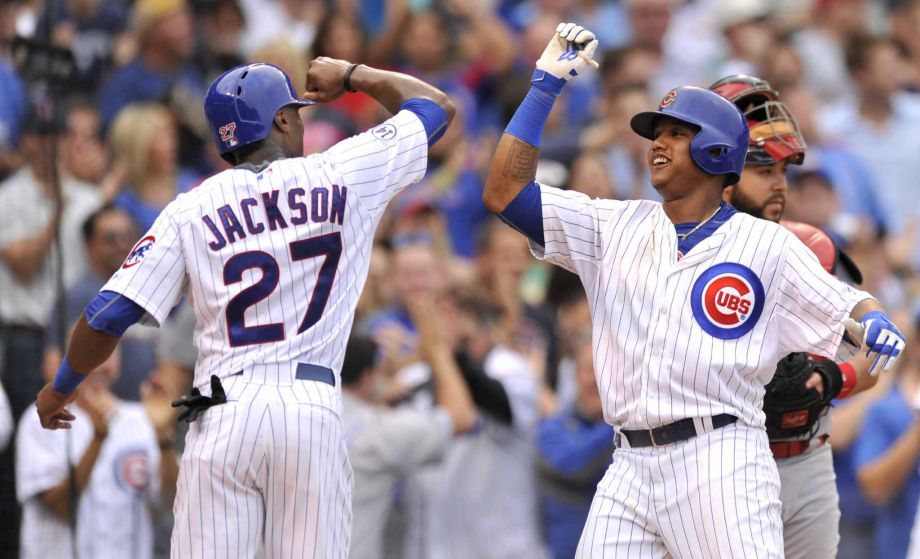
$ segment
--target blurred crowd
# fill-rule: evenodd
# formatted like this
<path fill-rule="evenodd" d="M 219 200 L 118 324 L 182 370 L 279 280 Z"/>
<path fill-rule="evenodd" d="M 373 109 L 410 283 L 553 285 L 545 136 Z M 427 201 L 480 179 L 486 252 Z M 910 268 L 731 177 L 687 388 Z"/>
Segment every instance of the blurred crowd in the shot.
<path fill-rule="evenodd" d="M 543 138 L 537 180 L 602 198 L 658 198 L 648 181 L 645 140 L 630 131 L 627 120 L 677 85 L 705 85 L 739 71 L 769 79 L 797 119 L 809 144 L 804 166 L 790 169 L 784 218 L 813 224 L 832 235 L 862 268 L 865 288 L 898 317 L 909 341 L 906 358 L 871 391 L 835 406 L 831 438 L 842 507 L 840 557 L 905 557 L 910 542 L 920 491 L 920 176 L 920 0 L 7 0 L 0 3 L 0 366 L 5 397 L 0 402 L 0 545 L 0 557 L 28 556 L 33 539 L 61 538 L 67 550 L 74 509 L 81 533 L 81 556 L 103 556 L 103 549 L 129 549 L 118 557 L 167 554 L 176 456 L 182 444 L 168 401 L 186 390 L 195 361 L 193 314 L 179 307 L 162 330 L 133 326 L 77 407 L 86 419 L 73 434 L 42 432 L 29 405 L 61 360 L 67 330 L 168 202 L 226 166 L 214 148 L 201 106 L 206 87 L 220 72 L 246 61 L 272 62 L 287 71 L 301 92 L 308 60 L 323 55 L 403 71 L 432 83 L 452 96 L 459 116 L 430 153 L 427 176 L 392 202 L 378 235 L 343 374 L 348 441 L 356 474 L 354 557 L 489 557 L 572 557 L 594 490 L 613 453 L 611 427 L 604 423 L 593 370 L 589 310 L 578 278 L 530 258 L 524 237 L 492 218 L 481 202 L 483 180 L 500 133 L 527 90 L 533 66 L 559 21 L 575 21 L 598 33 L 600 68 L 572 81 L 553 110 Z M 304 109 L 306 152 L 317 152 L 388 117 L 367 95 L 350 94 L 333 103 Z"/>

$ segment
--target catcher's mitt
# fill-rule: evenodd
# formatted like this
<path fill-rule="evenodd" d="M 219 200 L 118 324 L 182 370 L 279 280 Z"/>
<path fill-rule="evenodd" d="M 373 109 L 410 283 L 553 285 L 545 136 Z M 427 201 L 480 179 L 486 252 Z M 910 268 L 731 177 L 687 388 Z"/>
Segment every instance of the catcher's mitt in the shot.
<path fill-rule="evenodd" d="M 764 400 L 764 410 L 766 414 L 766 426 L 769 438 L 775 440 L 799 437 L 805 434 L 814 435 L 820 416 L 842 389 L 843 379 L 839 367 L 831 360 L 817 360 L 805 353 L 794 353 L 785 357 L 778 363 L 774 377 L 766 387 L 766 394 Z M 822 395 L 815 388 L 806 389 L 805 384 L 813 372 L 822 376 L 824 390 Z"/>

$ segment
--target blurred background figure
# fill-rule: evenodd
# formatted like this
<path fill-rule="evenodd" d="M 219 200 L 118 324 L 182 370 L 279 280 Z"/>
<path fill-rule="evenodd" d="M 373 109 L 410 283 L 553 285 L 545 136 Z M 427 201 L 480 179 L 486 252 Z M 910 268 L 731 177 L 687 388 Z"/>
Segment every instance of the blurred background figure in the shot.
<path fill-rule="evenodd" d="M 405 406 L 389 408 L 379 401 L 385 382 L 375 364 L 376 345 L 368 338 L 354 335 L 349 341 L 342 373 L 346 435 L 350 461 L 354 472 L 353 518 L 354 532 L 349 556 L 357 559 L 385 557 L 394 544 L 385 540 L 386 528 L 396 497 L 397 486 L 423 467 L 440 462 L 447 452 L 453 436 L 462 435 L 473 428 L 477 420 L 477 411 L 453 355 L 452 343 L 446 338 L 449 326 L 431 300 L 418 300 L 411 309 L 419 329 L 420 354 L 430 367 L 435 405 L 426 411 Z"/>
<path fill-rule="evenodd" d="M 920 495 L 920 419 L 917 414 L 920 398 L 920 316 L 913 316 L 909 325 L 911 333 L 906 358 L 898 367 L 897 377 L 886 394 L 868 408 L 855 450 L 855 458 L 857 478 L 867 500 L 878 508 L 873 549 L 876 557 L 906 557 Z"/>
<path fill-rule="evenodd" d="M 109 132 L 109 142 L 122 183 L 114 200 L 115 205 L 125 210 L 137 224 L 141 232 L 147 231 L 165 206 L 195 181 L 194 174 L 180 169 L 178 155 L 178 133 L 174 116 L 163 106 L 156 103 L 140 103 L 127 106 L 116 117 Z"/>
<path fill-rule="evenodd" d="M 597 485 L 610 465 L 614 448 L 612 427 L 604 421 L 602 406 L 594 373 L 593 352 L 589 335 L 578 342 L 575 367 L 578 393 L 573 407 L 541 421 L 538 430 L 538 453 L 540 505 L 542 528 L 554 559 L 574 557 Z"/>
<path fill-rule="evenodd" d="M 867 31 L 865 2 L 861 0 L 817 0 L 812 2 L 807 24 L 794 33 L 794 43 L 801 57 L 807 86 L 823 101 L 842 101 L 849 100 L 849 94 L 852 90 L 850 71 L 847 67 L 845 52 L 849 41 Z"/>
<path fill-rule="evenodd" d="M 451 314 L 462 341 L 462 349 L 456 358 L 479 412 L 479 421 L 476 430 L 452 443 L 442 462 L 418 473 L 407 486 L 408 520 L 405 549 L 405 557 L 444 557 L 459 556 L 473 558 L 509 557 L 545 557 L 545 550 L 538 526 L 535 457 L 536 426 L 539 418 L 537 382 L 525 357 L 495 342 L 502 311 L 476 295 L 461 293 L 456 296 L 456 307 Z"/>
<path fill-rule="evenodd" d="M 47 0 L 40 11 L 34 34 L 36 38 L 49 40 L 53 45 L 71 50 L 78 71 L 73 84 L 80 90 L 89 93 L 93 92 L 108 69 L 125 64 L 133 50 L 130 36 L 127 32 L 128 22 L 128 11 L 124 3 L 118 0 Z"/>
<path fill-rule="evenodd" d="M 138 237 L 138 232 L 134 222 L 124 210 L 110 204 L 102 207 L 87 218 L 82 227 L 81 234 L 88 256 L 89 268 L 86 273 L 69 286 L 61 302 L 55 305 L 48 321 L 47 339 L 44 351 L 43 366 L 45 378 L 53 378 L 63 356 L 64 346 L 56 325 L 60 319 L 58 309 L 64 308 L 64 323 L 70 325 L 75 323 L 83 313 L 84 308 L 112 275 L 120 268 Z M 120 345 L 120 369 L 112 385 L 112 391 L 118 398 L 129 401 L 138 401 L 142 384 L 156 367 L 155 350 L 159 331 L 153 328 L 135 325 L 127 329 Z"/>
<path fill-rule="evenodd" d="M 63 131 L 61 123 L 32 112 L 25 123 L 20 144 L 24 165 L 0 185 L 0 296 L 0 320 L 5 359 L 3 381 L 10 399 L 14 416 L 18 417 L 35 396 L 38 386 L 42 385 L 41 356 L 46 322 L 52 307 L 57 283 L 58 263 L 55 253 L 57 236 L 60 230 L 61 275 L 65 285 L 69 285 L 81 276 L 88 267 L 86 250 L 81 240 L 80 230 L 84 221 L 102 202 L 97 189 L 62 172 L 62 155 L 55 145 L 55 136 Z M 54 182 L 55 174 L 61 178 L 59 193 Z"/>
<path fill-rule="evenodd" d="M 162 387 L 144 384 L 142 403 L 127 403 L 116 398 L 109 390 L 118 373 L 120 356 L 117 352 L 94 372 L 70 409 L 81 419 L 70 433 L 43 430 L 35 414 L 25 414 L 19 424 L 17 435 L 17 493 L 24 509 L 20 555 L 23 559 L 46 557 L 74 557 L 73 549 L 80 558 L 112 553 L 127 557 L 150 558 L 153 553 L 152 507 L 171 507 L 178 473 L 177 455 L 172 443 L 176 413 Z M 70 513 L 76 509 L 76 534 L 70 531 Z M 71 482 L 80 501 L 75 505 L 71 503 Z"/>

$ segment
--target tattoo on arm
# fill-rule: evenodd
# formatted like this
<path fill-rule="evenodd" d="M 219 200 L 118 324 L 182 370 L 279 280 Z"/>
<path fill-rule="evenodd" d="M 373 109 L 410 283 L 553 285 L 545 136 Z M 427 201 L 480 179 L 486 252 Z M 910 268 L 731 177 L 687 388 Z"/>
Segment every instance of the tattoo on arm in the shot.
<path fill-rule="evenodd" d="M 504 167 L 502 173 L 503 177 L 510 180 L 527 182 L 532 180 L 535 176 L 537 162 L 538 148 L 520 140 L 514 139 L 512 144 Z"/>

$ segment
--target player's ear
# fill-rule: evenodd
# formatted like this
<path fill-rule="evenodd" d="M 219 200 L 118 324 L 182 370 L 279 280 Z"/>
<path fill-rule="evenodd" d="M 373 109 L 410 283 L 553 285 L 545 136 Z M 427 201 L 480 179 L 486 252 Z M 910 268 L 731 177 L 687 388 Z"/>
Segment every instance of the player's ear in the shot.
<path fill-rule="evenodd" d="M 290 126 L 290 122 L 285 114 L 284 107 L 276 112 L 274 119 L 274 123 L 279 129 L 283 131 L 287 131 Z"/>

